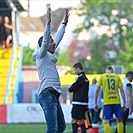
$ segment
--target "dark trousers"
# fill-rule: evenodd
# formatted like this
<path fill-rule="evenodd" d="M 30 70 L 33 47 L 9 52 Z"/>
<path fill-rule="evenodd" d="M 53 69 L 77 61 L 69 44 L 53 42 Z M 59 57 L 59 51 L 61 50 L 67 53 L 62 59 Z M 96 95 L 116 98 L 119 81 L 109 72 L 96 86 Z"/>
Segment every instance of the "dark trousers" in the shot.
<path fill-rule="evenodd" d="M 79 125 L 77 123 L 73 123 L 72 126 L 72 133 L 78 133 L 78 129 Z M 86 129 L 85 124 L 81 124 L 83 125 L 80 125 L 81 129 L 81 133 L 86 133 Z"/>
<path fill-rule="evenodd" d="M 122 112 L 122 117 L 124 129 L 124 132 L 122 133 L 126 133 L 126 124 L 129 114 L 129 108 L 127 108 L 126 111 Z M 114 133 L 118 133 L 117 128 L 116 129 Z"/>
<path fill-rule="evenodd" d="M 89 109 L 90 114 L 92 123 L 95 124 L 97 124 L 98 123 L 100 119 L 99 115 L 100 115 L 101 108 L 99 108 L 97 113 L 94 109 Z"/>

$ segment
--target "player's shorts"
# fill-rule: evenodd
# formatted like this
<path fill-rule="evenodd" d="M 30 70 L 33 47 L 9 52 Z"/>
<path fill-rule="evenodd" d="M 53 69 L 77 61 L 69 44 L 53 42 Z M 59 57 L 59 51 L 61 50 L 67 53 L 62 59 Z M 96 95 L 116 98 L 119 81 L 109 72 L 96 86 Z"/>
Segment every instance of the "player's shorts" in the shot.
<path fill-rule="evenodd" d="M 119 104 L 112 104 L 108 105 L 104 105 L 103 108 L 103 118 L 104 120 L 108 120 L 113 119 L 113 115 L 114 113 L 115 117 L 119 119 L 119 118 L 123 118 L 122 117 L 121 105 Z"/>
<path fill-rule="evenodd" d="M 85 111 L 87 111 L 88 110 L 86 105 L 73 105 L 71 113 L 72 117 L 73 118 L 78 120 L 85 119 Z"/>

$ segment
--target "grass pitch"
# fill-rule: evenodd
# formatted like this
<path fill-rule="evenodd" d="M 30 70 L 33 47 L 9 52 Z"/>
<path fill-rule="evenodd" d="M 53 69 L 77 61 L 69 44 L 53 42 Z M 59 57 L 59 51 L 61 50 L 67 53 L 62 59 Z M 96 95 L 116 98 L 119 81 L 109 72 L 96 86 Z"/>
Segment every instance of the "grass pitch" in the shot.
<path fill-rule="evenodd" d="M 0 133 L 46 133 L 46 124 L 44 124 L 40 123 L 42 124 L 1 124 L 0 127 Z M 127 125 L 127 133 L 133 133 L 133 123 L 131 123 Z M 66 129 L 64 133 L 72 133 L 71 126 L 72 125 L 68 124 L 67 125 Z M 99 128 L 100 130 L 100 132 L 98 133 L 104 133 L 102 124 Z M 112 126 L 112 131 L 114 131 L 113 127 Z"/>

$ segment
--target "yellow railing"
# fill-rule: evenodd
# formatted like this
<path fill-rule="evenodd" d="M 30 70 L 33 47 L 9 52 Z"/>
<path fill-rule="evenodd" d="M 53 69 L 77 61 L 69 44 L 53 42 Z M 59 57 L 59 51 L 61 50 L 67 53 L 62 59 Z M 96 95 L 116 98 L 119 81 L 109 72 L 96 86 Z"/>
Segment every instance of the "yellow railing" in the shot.
<path fill-rule="evenodd" d="M 0 48 L 0 104 L 3 104 L 4 102 L 4 96 L 6 92 L 6 88 L 8 75 L 10 64 L 10 60 L 12 53 L 12 48 L 7 48 L 9 49 L 4 48 L 6 49 Z"/>

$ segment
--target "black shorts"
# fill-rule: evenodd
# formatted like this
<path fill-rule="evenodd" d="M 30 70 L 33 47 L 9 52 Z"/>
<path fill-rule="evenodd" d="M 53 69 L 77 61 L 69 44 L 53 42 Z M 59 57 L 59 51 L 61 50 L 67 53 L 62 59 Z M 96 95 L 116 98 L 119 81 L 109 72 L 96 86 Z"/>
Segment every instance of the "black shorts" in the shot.
<path fill-rule="evenodd" d="M 85 119 L 85 111 L 87 111 L 88 110 L 86 105 L 73 105 L 71 113 L 72 117 L 73 118 L 78 120 Z"/>

